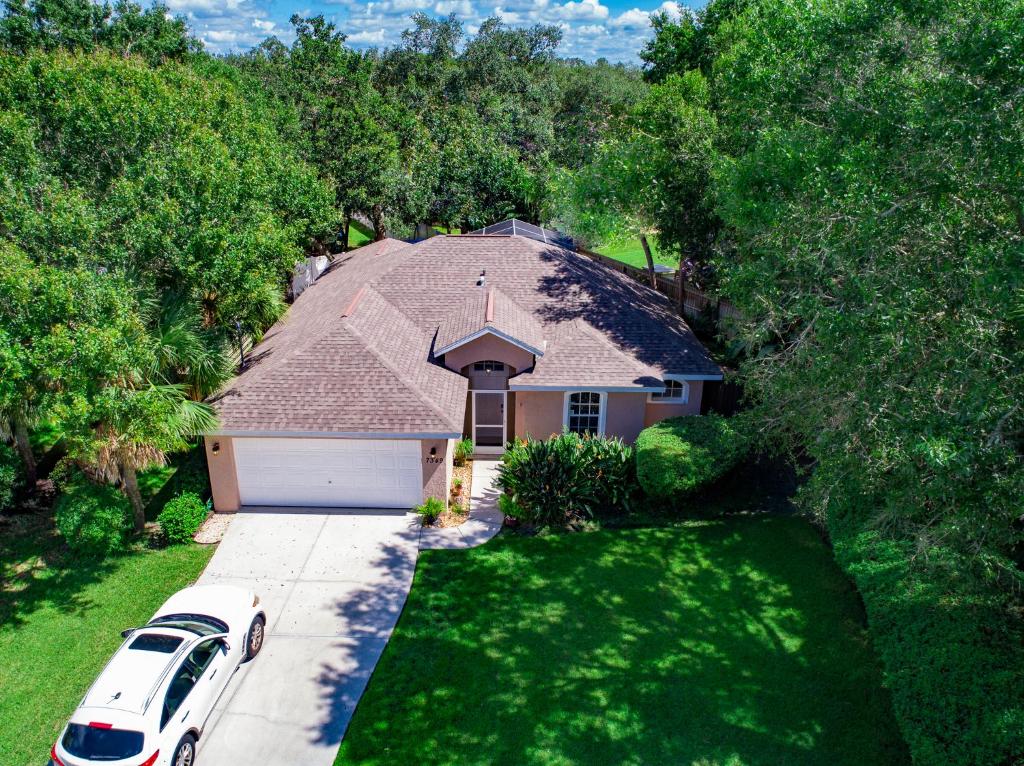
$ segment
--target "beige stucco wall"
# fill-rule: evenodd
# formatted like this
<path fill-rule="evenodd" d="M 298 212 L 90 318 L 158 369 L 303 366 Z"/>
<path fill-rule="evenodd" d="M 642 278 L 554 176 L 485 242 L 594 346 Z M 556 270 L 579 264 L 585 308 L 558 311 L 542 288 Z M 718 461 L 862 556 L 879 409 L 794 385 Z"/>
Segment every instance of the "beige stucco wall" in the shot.
<path fill-rule="evenodd" d="M 544 439 L 561 432 L 563 423 L 564 391 L 520 391 L 515 393 L 515 425 L 514 430 L 516 438 L 532 437 L 536 439 Z"/>
<path fill-rule="evenodd" d="M 647 402 L 644 420 L 644 428 L 667 418 L 686 415 L 699 415 L 701 410 L 701 402 L 703 386 L 703 381 L 689 381 L 689 396 L 686 404 L 672 404 L 657 402 Z"/>
<path fill-rule="evenodd" d="M 233 512 L 238 510 L 240 503 L 234 456 L 233 442 L 230 437 L 209 436 L 204 439 L 213 502 L 215 510 L 219 512 Z M 217 454 L 213 454 L 213 448 L 216 443 L 219 447 Z"/>
<path fill-rule="evenodd" d="M 475 362 L 491 360 L 500 361 L 513 368 L 515 372 L 519 372 L 533 365 L 534 359 L 531 353 L 493 335 L 487 334 L 445 354 L 444 360 L 446 367 L 460 373 L 464 367 Z"/>

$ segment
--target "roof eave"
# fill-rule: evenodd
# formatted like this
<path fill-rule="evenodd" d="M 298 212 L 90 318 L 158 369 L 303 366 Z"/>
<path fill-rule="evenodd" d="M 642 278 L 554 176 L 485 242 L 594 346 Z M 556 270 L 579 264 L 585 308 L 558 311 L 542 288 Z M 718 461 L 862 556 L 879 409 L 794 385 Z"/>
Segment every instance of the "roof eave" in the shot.
<path fill-rule="evenodd" d="M 435 356 L 440 356 L 467 344 L 488 334 L 493 335 L 513 345 L 539 357 L 544 356 L 544 351 L 510 335 L 490 326 L 485 327 L 444 346 L 434 351 Z"/>

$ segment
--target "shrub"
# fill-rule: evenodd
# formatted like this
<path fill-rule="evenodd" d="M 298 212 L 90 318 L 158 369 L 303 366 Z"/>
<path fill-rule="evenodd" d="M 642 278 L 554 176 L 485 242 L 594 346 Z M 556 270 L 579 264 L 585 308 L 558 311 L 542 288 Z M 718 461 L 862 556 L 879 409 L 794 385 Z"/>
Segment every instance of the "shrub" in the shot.
<path fill-rule="evenodd" d="M 474 444 L 471 438 L 464 438 L 455 443 L 453 457 L 454 464 L 460 466 L 464 465 L 469 457 L 473 452 Z"/>
<path fill-rule="evenodd" d="M 583 518 L 590 518 L 600 511 L 623 511 L 629 509 L 630 500 L 636 486 L 632 448 L 617 439 L 564 432 L 545 441 L 521 440 L 511 445 L 502 458 L 497 482 L 520 515 L 512 517 L 534 524 L 568 524 Z"/>
<path fill-rule="evenodd" d="M 130 503 L 122 493 L 110 485 L 92 483 L 79 473 L 66 483 L 63 490 L 54 507 L 56 528 L 73 550 L 92 556 L 102 556 L 125 548 L 132 527 Z"/>
<path fill-rule="evenodd" d="M 168 541 L 173 544 L 187 543 L 191 540 L 208 515 L 208 509 L 206 504 L 197 494 L 190 492 L 185 492 L 169 500 L 164 506 L 157 520 Z"/>
<path fill-rule="evenodd" d="M 920 555 L 910 540 L 893 540 L 848 514 L 846 518 L 829 517 L 828 525 L 837 561 L 855 581 L 864 602 L 873 643 L 882 661 L 887 687 L 891 690 L 894 712 L 915 763 L 940 766 L 1024 763 L 1024 688 L 1020 674 L 1024 664 L 1024 626 L 1012 613 L 1011 597 L 994 585 L 985 585 L 965 575 L 972 563 L 939 545 Z"/>
<path fill-rule="evenodd" d="M 648 495 L 657 500 L 670 501 L 715 481 L 735 466 L 746 454 L 748 442 L 734 421 L 716 414 L 699 416 L 685 416 L 664 420 L 642 431 L 636 442 L 636 463 L 639 484 Z"/>
<path fill-rule="evenodd" d="M 435 497 L 430 497 L 422 504 L 413 509 L 421 518 L 425 524 L 432 524 L 446 509 L 445 502 Z"/>
<path fill-rule="evenodd" d="M 4 444 L 0 444 L 0 511 L 10 508 L 13 502 L 16 488 L 22 479 L 22 474 L 20 460 L 15 450 Z"/>
<path fill-rule="evenodd" d="M 509 495 L 502 493 L 498 498 L 498 505 L 499 509 L 504 516 L 516 519 L 521 519 L 525 515 L 522 508 L 516 504 L 514 500 Z"/>

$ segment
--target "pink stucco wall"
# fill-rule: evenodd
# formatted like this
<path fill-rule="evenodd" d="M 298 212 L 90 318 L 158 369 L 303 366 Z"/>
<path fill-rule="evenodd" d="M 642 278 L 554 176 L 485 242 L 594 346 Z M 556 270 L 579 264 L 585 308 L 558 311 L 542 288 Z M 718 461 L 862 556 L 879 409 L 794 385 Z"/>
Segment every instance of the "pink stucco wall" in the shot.
<path fill-rule="evenodd" d="M 421 443 L 421 450 L 423 470 L 423 498 L 435 497 L 444 501 L 447 507 L 453 469 L 453 440 L 437 439 L 439 440 L 423 439 Z M 436 448 L 436 455 L 430 456 L 430 448 Z"/>
<path fill-rule="evenodd" d="M 239 510 L 240 500 L 234 456 L 233 441 L 230 437 L 208 436 L 204 439 L 214 509 L 219 512 L 233 512 Z M 217 454 L 213 454 L 214 445 L 217 445 Z"/>
<path fill-rule="evenodd" d="M 683 415 L 699 414 L 702 385 L 700 381 L 690 382 L 689 400 L 685 405 L 648 402 L 648 393 L 635 393 L 615 392 L 606 394 L 605 434 L 612 436 L 617 436 L 628 442 L 634 441 L 642 429 L 665 418 Z M 562 431 L 564 416 L 564 391 L 516 391 L 514 431 L 516 437 L 522 438 L 528 435 L 540 439 Z"/>
<path fill-rule="evenodd" d="M 530 436 L 536 439 L 543 439 L 561 432 L 563 421 L 564 391 L 520 391 L 515 393 L 515 435 L 518 439 Z"/>
<path fill-rule="evenodd" d="M 647 393 L 609 393 L 607 397 L 607 408 L 605 424 L 605 435 L 619 437 L 628 442 L 633 442 L 644 427 L 645 409 Z"/>
<path fill-rule="evenodd" d="M 703 381 L 689 381 L 689 396 L 686 404 L 673 404 L 658 402 L 647 402 L 644 420 L 644 428 L 667 418 L 686 415 L 699 415 L 701 410 L 701 404 Z"/>
<path fill-rule="evenodd" d="M 533 355 L 526 351 L 493 335 L 487 334 L 445 354 L 444 362 L 448 368 L 460 372 L 467 365 L 479 361 L 493 360 L 502 362 L 519 372 L 533 365 Z"/>

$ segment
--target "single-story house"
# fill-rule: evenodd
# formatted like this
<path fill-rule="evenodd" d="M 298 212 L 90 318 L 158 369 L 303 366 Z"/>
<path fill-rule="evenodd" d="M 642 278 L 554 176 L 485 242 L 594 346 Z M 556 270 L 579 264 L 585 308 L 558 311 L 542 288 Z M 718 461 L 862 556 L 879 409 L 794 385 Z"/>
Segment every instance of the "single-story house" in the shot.
<path fill-rule="evenodd" d="M 722 372 L 664 296 L 582 255 L 532 235 L 439 236 L 414 244 L 385 238 L 341 256 L 298 297 L 288 312 L 250 353 L 245 370 L 211 402 L 219 415 L 219 429 L 205 437 L 214 504 L 220 512 L 261 505 L 393 508 L 412 507 L 430 496 L 447 499 L 455 440 L 471 437 L 477 453 L 498 453 L 514 436 L 543 438 L 564 429 L 614 435 L 632 442 L 643 428 L 666 417 L 700 413 L 703 383 L 722 378 Z"/>

